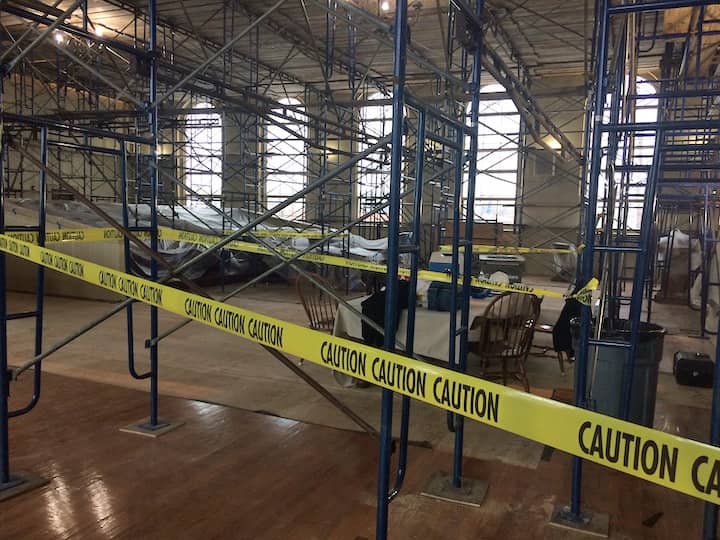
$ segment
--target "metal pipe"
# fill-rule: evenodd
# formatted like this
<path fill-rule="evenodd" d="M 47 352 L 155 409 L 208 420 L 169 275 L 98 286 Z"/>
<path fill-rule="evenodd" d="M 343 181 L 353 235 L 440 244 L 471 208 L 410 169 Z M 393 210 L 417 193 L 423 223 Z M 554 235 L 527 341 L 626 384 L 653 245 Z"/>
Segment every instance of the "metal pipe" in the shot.
<path fill-rule="evenodd" d="M 320 240 L 311 244 L 306 248 L 298 252 L 265 271 L 221 298 L 220 301 L 226 301 L 266 278 L 285 266 L 290 262 L 300 259 L 303 255 L 307 254 L 316 249 L 321 247 L 329 240 L 339 235 L 371 217 L 371 216 L 389 206 L 389 201 L 379 205 L 340 228 L 332 232 Z M 175 332 L 193 322 L 193 319 L 186 319 L 186 320 L 160 334 L 157 339 L 159 341 L 168 337 Z M 449 171 L 450 166 L 433 175 L 429 180 L 423 182 L 423 186 L 435 180 Z M 414 191 L 417 188 L 413 187 L 405 191 L 401 196 L 402 199 Z"/>
<path fill-rule="evenodd" d="M 606 160 L 606 189 L 605 220 L 601 246 L 596 249 L 600 254 L 599 265 L 601 269 L 600 279 L 604 292 L 601 296 L 599 312 L 593 334 L 593 340 L 597 341 L 601 339 L 606 310 L 615 312 L 615 303 L 612 297 L 614 288 L 617 284 L 618 280 L 608 278 L 612 269 L 611 258 L 602 247 L 610 245 L 615 220 L 616 198 L 615 165 L 619 143 L 619 133 L 611 132 L 608 137 L 608 148 Z M 624 84 L 624 63 L 628 37 L 627 33 L 629 24 L 625 21 L 621 34 L 620 42 L 617 47 L 615 58 L 615 75 L 614 86 L 611 97 L 610 114 L 610 123 L 617 123 L 620 118 L 622 95 Z M 591 365 L 591 377 L 586 391 L 587 399 L 592 402 L 597 374 L 599 351 L 599 347 L 595 346 L 593 350 Z"/>
<path fill-rule="evenodd" d="M 27 36 L 31 34 L 33 30 L 37 27 L 37 22 L 36 24 L 29 26 L 18 38 L 13 40 L 11 44 L 0 57 L 0 63 L 2 63 L 9 53 L 20 46 Z M 52 14 L 56 16 L 63 14 L 57 7 L 63 0 L 55 0 L 52 6 L 46 6 L 42 11 L 43 17 Z"/>
<path fill-rule="evenodd" d="M 254 235 L 250 231 L 246 234 L 253 240 L 267 249 L 275 256 L 282 260 L 283 262 L 309 281 L 319 289 L 329 295 L 351 312 L 357 316 L 376 331 L 382 335 L 384 334 L 384 329 L 369 317 L 350 304 L 347 300 L 333 290 L 328 288 L 321 282 L 316 279 L 310 274 L 294 263 L 294 261 L 282 254 L 275 246 L 265 239 Z M 205 205 L 235 226 L 242 227 L 242 225 L 229 215 L 225 214 L 222 209 L 218 208 L 207 199 L 175 178 L 169 177 L 174 183 L 187 192 L 202 201 Z M 157 344 L 160 339 L 156 336 L 147 341 L 148 346 L 153 346 Z M 404 343 L 398 342 L 399 347 L 404 347 Z M 323 238 L 323 243 L 327 242 L 327 238 Z"/>
<path fill-rule="evenodd" d="M 714 446 L 720 446 L 720 369 L 715 369 L 713 376 L 713 388 L 712 395 L 710 437 L 710 444 Z M 706 502 L 704 506 L 703 527 L 703 540 L 714 540 L 717 538 L 718 516 L 718 505 Z M 716 345 L 715 358 L 716 366 L 720 358 L 720 339 L 716 339 Z M 718 334 L 720 337 L 720 318 L 718 324 Z"/>
<path fill-rule="evenodd" d="M 648 269 L 647 249 L 642 249 L 636 256 L 636 262 L 629 316 L 630 322 L 630 349 L 625 363 L 623 391 L 621 405 L 622 418 L 628 421 L 631 410 L 632 389 L 636 359 L 645 282 Z M 653 167 L 648 176 L 642 212 L 642 221 L 640 231 L 640 247 L 646 248 L 652 239 L 653 229 L 653 212 L 663 156 L 658 150 L 665 133 L 662 129 L 658 129 L 655 144 Z M 659 106 L 658 111 L 664 110 Z"/>
<path fill-rule="evenodd" d="M 23 60 L 29 53 L 42 43 L 45 38 L 51 33 L 68 17 L 72 14 L 83 1 L 84 0 L 75 0 L 71 5 L 48 26 L 45 30 L 40 33 L 36 39 L 27 46 L 27 47 L 11 60 L 9 64 L 3 69 L 4 75 L 9 74 L 17 64 Z M 4 54 L 0 59 L 0 63 L 7 56 Z"/>
<path fill-rule="evenodd" d="M 109 154 L 118 156 L 121 154 L 118 150 L 96 146 L 75 143 L 56 141 L 48 141 L 49 146 L 57 147 L 62 148 L 75 149 L 87 152 L 91 152 L 105 154 Z"/>
<path fill-rule="evenodd" d="M 248 232 L 294 202 L 302 198 L 308 193 L 323 185 L 328 181 L 334 178 L 339 174 L 352 167 L 359 161 L 370 155 L 378 149 L 384 146 L 390 141 L 390 137 L 385 137 L 375 144 L 345 162 L 332 171 L 324 175 L 319 179 L 294 194 L 237 230 L 192 259 L 181 265 L 175 270 L 174 275 L 181 273 L 209 254 L 215 252 Z"/>
<path fill-rule="evenodd" d="M 391 137 L 387 137 L 344 163 L 329 173 L 264 213 L 242 228 L 206 250 L 191 260 L 168 273 L 159 283 L 168 281 L 206 256 L 246 233 L 250 229 L 263 222 L 280 210 L 304 196 L 313 189 L 332 179 L 345 170 L 351 167 L 357 162 L 387 143 Z M 97 319 L 89 323 L 74 333 L 54 345 L 42 354 L 37 356 L 13 370 L 12 375 L 13 379 L 17 379 L 22 373 L 40 361 L 62 348 L 122 310 L 136 300 L 128 298 L 122 301 Z M 119 231 L 122 227 L 117 227 Z"/>
<path fill-rule="evenodd" d="M 8 353 L 7 326 L 7 293 L 6 270 L 6 256 L 4 252 L 0 254 L 0 486 L 9 484 L 10 480 L 9 449 L 9 419 L 8 410 L 9 388 L 10 379 L 7 365 Z M 0 144 L 0 233 L 5 233 L 5 197 L 4 158 L 5 150 L 4 145 Z M 3 95 L 4 77 L 0 77 L 0 127 L 4 123 L 3 103 Z"/>
<path fill-rule="evenodd" d="M 44 294 L 44 280 L 45 268 L 42 264 L 36 268 L 37 276 L 35 318 L 35 332 L 34 355 L 36 356 L 42 353 Z M 39 175 L 38 198 L 38 245 L 43 248 L 45 244 L 46 220 L 47 176 L 44 170 L 40 168 Z M 33 382 L 33 394 L 29 403 L 23 407 L 9 412 L 9 417 L 21 416 L 33 409 L 40 399 L 41 389 L 41 362 L 34 365 Z M 42 128 L 40 134 L 40 159 L 44 166 L 48 164 L 48 128 Z"/>
<path fill-rule="evenodd" d="M 35 117 L 27 116 L 6 112 L 4 112 L 4 124 L 19 123 L 26 124 L 34 126 L 51 128 L 60 131 L 77 131 L 81 133 L 85 133 L 94 137 L 105 138 L 109 138 L 142 144 L 151 144 L 151 140 L 141 137 L 125 134 L 111 132 L 99 129 L 74 125 L 40 117 Z"/>
<path fill-rule="evenodd" d="M 446 70 L 440 68 L 422 56 L 411 46 L 409 50 L 406 48 L 406 55 L 414 61 L 419 66 L 424 68 L 438 76 L 453 83 L 463 90 L 467 89 L 467 84 L 461 79 L 453 75 Z M 363 19 L 367 20 L 386 33 L 391 34 L 393 39 L 393 43 L 397 43 L 397 39 L 394 33 L 394 26 L 347 0 L 337 0 L 337 3 L 345 10 Z M 323 5 L 322 0 L 314 0 L 318 7 L 327 11 L 327 6 Z M 388 40 L 377 38 L 382 42 L 386 42 Z"/>
<path fill-rule="evenodd" d="M 154 99 L 151 103 L 153 107 L 157 107 L 157 105 L 165 100 L 186 83 L 194 78 L 199 73 L 204 70 L 214 61 L 221 56 L 228 50 L 232 48 L 238 41 L 244 37 L 276 10 L 284 4 L 287 0 L 279 0 L 248 26 L 246 27 L 206 60 L 194 69 L 177 83 L 158 99 Z"/>
<path fill-rule="evenodd" d="M 58 26 L 62 31 L 80 38 L 94 41 L 112 49 L 117 49 L 137 57 L 142 57 L 146 53 L 141 49 L 137 49 L 123 42 L 106 38 L 102 38 L 91 32 L 83 31 L 82 29 L 66 23 L 63 23 Z M 8 2 L 3 2 L 0 6 L 1 11 L 41 24 L 48 25 L 52 24 L 53 20 L 45 16 L 22 9 L 17 6 L 8 4 Z"/>
<path fill-rule="evenodd" d="M 117 92 L 117 99 L 126 98 L 138 107 L 143 107 L 144 105 L 141 101 L 136 98 L 117 85 L 110 79 L 102 74 L 73 53 L 66 47 L 52 40 L 50 43 L 55 49 L 69 58 L 74 62 L 82 67 L 91 74 L 96 77 L 108 86 Z"/>
<path fill-rule="evenodd" d="M 417 278 L 419 266 L 421 227 L 424 163 L 424 146 L 426 126 L 426 112 L 420 111 L 418 117 L 418 124 L 416 136 L 415 175 L 415 188 L 413 204 L 413 219 L 412 236 L 414 248 L 411 254 L 410 276 L 408 288 L 408 307 L 405 345 L 405 355 L 412 358 L 414 352 L 414 341 L 416 314 L 417 292 Z M 409 436 L 410 402 L 409 396 L 403 395 L 401 405 L 401 419 L 398 464 L 394 486 L 388 496 L 388 502 L 392 501 L 399 493 L 403 485 L 407 467 L 407 453 Z"/>
<path fill-rule="evenodd" d="M 198 289 L 196 285 L 172 269 L 170 264 L 156 251 L 149 247 L 133 233 L 123 228 L 121 224 L 111 217 L 107 212 L 91 201 L 82 193 L 56 173 L 43 164 L 26 150 L 13 141 L 8 144 L 20 153 L 29 161 L 40 169 L 44 170 L 47 175 L 52 179 L 74 195 L 75 199 L 81 202 L 96 214 L 131 241 L 137 246 L 139 250 L 152 260 L 155 260 L 170 272 L 170 277 L 177 276 L 185 285 L 198 294 L 205 296 L 204 292 Z"/>
<path fill-rule="evenodd" d="M 618 15 L 639 12 L 644 12 L 678 8 L 685 7 L 692 7 L 706 5 L 708 0 L 654 0 L 656 1 L 633 4 L 621 4 L 608 7 L 609 15 Z"/>
<path fill-rule="evenodd" d="M 149 39 L 148 56 L 150 68 L 148 118 L 151 137 L 153 142 L 151 147 L 152 157 L 149 165 L 150 191 L 150 248 L 154 253 L 158 252 L 158 160 L 158 125 L 157 88 L 157 25 L 156 0 L 149 0 L 148 4 L 149 18 Z M 159 377 L 158 352 L 158 346 L 155 342 L 149 347 L 150 363 L 150 414 L 149 425 L 151 429 L 159 427 L 158 418 L 158 382 Z M 155 340 L 159 331 L 159 314 L 157 306 L 150 306 L 150 340 Z M 158 282 L 158 262 L 156 258 L 150 258 L 150 279 L 154 282 Z"/>
<path fill-rule="evenodd" d="M 135 369 L 134 333 L 133 302 L 128 302 L 126 308 L 126 319 L 128 354 L 128 370 L 131 376 L 135 379 L 142 380 L 151 376 L 153 372 L 149 371 L 141 374 Z M 125 141 L 120 141 L 121 156 L 120 160 L 121 176 L 122 222 L 124 228 L 129 229 L 128 195 L 127 190 L 127 150 Z M 123 242 L 124 268 L 126 273 L 132 273 L 132 266 L 130 245 L 128 238 L 123 237 Z"/>
<path fill-rule="evenodd" d="M 461 307 L 461 328 L 458 371 L 465 373 L 467 369 L 468 341 L 468 333 L 470 322 L 470 305 L 472 269 L 473 265 L 472 245 L 474 233 L 475 215 L 474 211 L 476 186 L 480 96 L 481 73 L 482 67 L 482 33 L 478 32 L 478 41 L 473 52 L 473 66 L 471 86 L 469 164 L 465 221 L 464 241 L 462 298 Z M 462 485 L 462 466 L 464 435 L 464 417 L 456 414 L 453 466 L 453 486 L 459 489 Z M 475 15 L 478 20 L 482 17 L 484 6 L 484 0 L 476 0 L 475 7 Z M 460 222 L 454 224 L 454 230 L 460 229 Z M 451 322 L 457 318 L 454 311 L 451 315 Z M 451 338 L 454 343 L 456 333 L 452 333 Z M 459 206 L 457 198 L 454 205 Z M 453 290 L 452 298 L 456 297 Z"/>
<path fill-rule="evenodd" d="M 388 233 L 387 266 L 384 319 L 385 329 L 383 344 L 386 351 L 393 351 L 396 331 L 398 302 L 398 270 L 400 215 L 400 200 L 403 160 L 403 145 L 405 76 L 407 43 L 408 39 L 407 0 L 397 0 L 395 17 L 393 85 L 392 132 Z M 379 453 L 377 497 L 376 540 L 386 540 L 388 524 L 388 498 L 391 444 L 392 436 L 393 391 L 383 388 L 382 393 L 381 416 L 381 431 Z"/>
<path fill-rule="evenodd" d="M 289 359 L 279 351 L 268 346 L 262 345 L 264 349 L 281 362 L 334 406 L 370 435 L 377 438 L 379 435 L 376 429 L 368 423 L 361 417 L 326 389 L 313 378 L 297 366 L 296 363 Z"/>
<path fill-rule="evenodd" d="M 593 272 L 595 236 L 595 223 L 594 214 L 597 203 L 602 151 L 602 132 L 604 100 L 605 100 L 607 79 L 605 75 L 607 66 L 609 22 L 607 0 L 599 0 L 598 40 L 596 56 L 596 84 L 593 111 L 594 128 L 592 132 L 591 159 L 589 189 L 585 222 L 585 249 L 581 252 L 580 283 L 586 283 L 592 276 Z M 579 338 L 580 348 L 578 352 L 575 371 L 576 375 L 575 395 L 574 396 L 575 406 L 584 408 L 586 404 L 586 391 L 588 343 L 591 323 L 591 310 L 589 306 L 582 306 Z M 570 515 L 570 519 L 581 520 L 582 459 L 578 457 L 573 457 Z"/>
<path fill-rule="evenodd" d="M 462 193 L 463 162 L 461 151 L 456 150 L 454 162 L 455 164 L 453 194 L 453 221 L 451 259 L 451 286 L 449 318 L 449 344 L 448 367 L 453 370 L 457 369 L 456 363 L 457 353 L 456 343 L 457 317 L 457 286 L 459 282 L 460 212 Z M 464 429 L 463 421 L 457 413 L 447 412 L 448 430 L 455 433 L 458 429 Z M 456 130 L 456 147 L 462 148 L 463 136 L 461 130 Z M 456 478 L 454 466 L 453 475 L 453 487 L 459 488 L 461 482 L 459 477 Z M 469 245 L 466 252 L 471 253 Z"/>

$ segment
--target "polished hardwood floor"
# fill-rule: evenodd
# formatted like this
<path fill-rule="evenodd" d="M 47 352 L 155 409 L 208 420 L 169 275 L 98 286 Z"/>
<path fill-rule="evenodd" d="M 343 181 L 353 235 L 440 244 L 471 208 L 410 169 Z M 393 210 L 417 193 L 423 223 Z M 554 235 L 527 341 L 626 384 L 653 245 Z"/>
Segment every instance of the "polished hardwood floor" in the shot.
<path fill-rule="evenodd" d="M 186 422 L 184 426 L 156 440 L 122 432 L 117 429 L 147 415 L 148 394 L 138 391 L 48 374 L 40 404 L 31 414 L 11 421 L 11 467 L 36 472 L 51 480 L 46 486 L 0 503 L 0 539 L 75 539 L 116 538 L 139 539 L 369 539 L 374 537 L 377 443 L 365 435 L 200 402 L 162 396 L 161 416 Z M 390 537 L 404 539 L 461 539 L 570 538 L 566 533 L 545 526 L 555 504 L 568 500 L 571 457 L 556 451 L 535 470 L 492 462 L 466 459 L 465 474 L 490 481 L 486 502 L 479 508 L 469 508 L 420 496 L 421 487 L 435 470 L 448 470 L 451 456 L 434 450 L 411 447 L 406 488 L 390 508 Z M 589 463 L 585 468 L 585 503 L 591 508 L 611 514 L 611 538 L 698 538 L 701 530 L 702 504 L 696 500 Z M 29 376 L 12 387 L 14 403 L 22 402 L 30 388 Z M 705 411 L 683 411 L 674 417 L 696 422 Z"/>

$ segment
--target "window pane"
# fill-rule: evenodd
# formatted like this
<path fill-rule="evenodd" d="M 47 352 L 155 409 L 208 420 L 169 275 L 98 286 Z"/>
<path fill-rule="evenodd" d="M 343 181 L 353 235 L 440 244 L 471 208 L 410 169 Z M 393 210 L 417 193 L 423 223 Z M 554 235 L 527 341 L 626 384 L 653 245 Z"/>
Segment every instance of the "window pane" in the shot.
<path fill-rule="evenodd" d="M 389 194 L 390 176 L 391 167 L 389 147 L 375 151 L 365 159 L 359 161 L 357 178 L 358 192 L 358 211 L 361 216 L 386 200 Z M 364 150 L 376 142 L 375 139 L 380 139 L 389 135 L 392 130 L 392 105 L 369 105 L 360 108 L 360 130 L 372 138 L 370 142 L 360 145 L 360 151 Z M 385 222 L 388 218 L 387 212 L 379 212 L 372 215 L 369 221 L 378 222 Z M 386 98 L 380 93 L 376 93 L 368 99 L 375 100 Z"/>
<path fill-rule="evenodd" d="M 655 131 L 633 133 L 632 152 L 628 151 L 629 139 L 626 134 L 619 140 L 615 162 L 616 168 L 614 175 L 615 192 L 610 195 L 607 174 L 607 155 L 609 144 L 609 137 L 606 132 L 602 137 L 603 153 L 599 178 L 599 189 L 598 194 L 599 208 L 603 215 L 607 215 L 605 209 L 610 199 L 614 200 L 614 226 L 618 228 L 626 210 L 622 206 L 627 200 L 627 229 L 637 230 L 641 227 L 643 196 L 648 174 L 646 170 L 632 170 L 628 172 L 621 169 L 624 165 L 635 166 L 648 166 L 652 165 Z M 636 89 L 638 95 L 647 97 L 637 99 L 635 118 L 636 122 L 656 122 L 658 102 L 655 96 L 656 91 L 651 82 L 638 77 Z M 611 95 L 607 94 L 604 112 L 604 123 L 611 123 Z M 626 183 L 628 198 L 617 192 L 621 183 Z"/>
<path fill-rule="evenodd" d="M 307 157 L 305 141 L 307 134 L 307 127 L 305 121 L 305 109 L 298 99 L 288 98 L 279 102 L 293 108 L 277 108 L 272 111 L 276 124 L 268 124 L 266 128 L 266 159 L 265 163 L 266 171 L 266 179 L 265 186 L 267 207 L 271 208 L 304 188 L 306 184 Z M 306 214 L 304 197 L 281 210 L 277 215 L 287 219 L 304 219 Z"/>
<path fill-rule="evenodd" d="M 520 126 L 520 116 L 514 103 L 509 99 L 485 99 L 481 97 L 479 113 L 477 166 L 475 204 L 475 221 L 495 221 L 510 224 L 514 223 L 515 213 L 515 203 L 517 192 L 517 177 L 519 158 Z M 504 88 L 497 83 L 482 88 L 481 93 L 504 92 Z M 467 185 L 468 177 L 466 172 L 464 179 L 465 184 L 463 190 L 465 201 L 467 198 Z M 470 104 L 467 104 L 467 114 L 470 115 Z"/>
<path fill-rule="evenodd" d="M 216 113 L 189 114 L 185 132 L 187 143 L 185 148 L 186 156 L 185 162 L 186 174 L 185 182 L 189 188 L 201 195 L 213 197 L 220 197 L 222 193 L 222 135 L 221 116 Z M 188 206 L 205 206 L 202 201 L 189 194 L 188 199 Z M 211 108 L 210 103 L 200 103 L 196 108 Z"/>

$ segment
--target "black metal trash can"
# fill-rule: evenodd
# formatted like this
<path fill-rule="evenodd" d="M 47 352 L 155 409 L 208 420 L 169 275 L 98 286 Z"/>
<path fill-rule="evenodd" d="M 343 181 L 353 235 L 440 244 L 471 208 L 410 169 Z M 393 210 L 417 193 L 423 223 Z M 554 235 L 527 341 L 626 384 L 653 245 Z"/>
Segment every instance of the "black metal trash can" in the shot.
<path fill-rule="evenodd" d="M 659 365 L 662 359 L 665 329 L 655 324 L 641 322 L 634 370 L 629 421 L 649 427 L 653 426 L 656 399 Z M 588 350 L 587 365 L 587 380 L 589 396 L 589 407 L 600 413 L 619 418 L 621 414 L 622 395 L 625 382 L 625 365 L 628 360 L 629 350 L 617 347 L 598 347 L 597 361 L 595 361 L 595 346 L 590 346 Z M 617 319 L 612 321 L 606 320 L 601 337 L 602 340 L 629 342 L 630 332 L 630 321 Z M 579 319 L 573 319 L 570 324 L 575 351 L 579 349 Z M 595 335 L 592 328 L 591 336 Z"/>

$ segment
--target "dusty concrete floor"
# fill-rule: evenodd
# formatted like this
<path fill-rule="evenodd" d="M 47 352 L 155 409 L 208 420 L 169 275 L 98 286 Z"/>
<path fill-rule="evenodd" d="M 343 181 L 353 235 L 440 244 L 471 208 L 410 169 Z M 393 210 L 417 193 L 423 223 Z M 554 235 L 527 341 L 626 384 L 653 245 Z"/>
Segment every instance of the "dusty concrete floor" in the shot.
<path fill-rule="evenodd" d="M 259 346 L 194 322 L 160 343 L 160 394 L 213 402 L 253 411 L 260 411 L 306 422 L 346 429 L 358 429 L 354 424 Z M 147 391 L 147 381 L 134 381 L 127 372 L 126 324 L 124 315 L 117 315 L 49 358 L 42 367 L 48 372 Z M 482 459 L 496 459 L 510 464 L 536 468 L 543 452 L 540 445 L 477 423 L 468 422 L 466 437 L 466 455 Z M 44 342 L 46 348 L 110 309 L 112 304 L 57 297 L 47 297 Z M 699 327 L 696 314 L 687 308 L 655 304 L 655 320 L 668 329 L 661 369 L 666 371 L 676 350 L 714 351 L 713 341 L 686 337 L 690 329 Z M 293 287 L 276 284 L 251 289 L 233 302 L 246 308 L 300 324 L 306 324 L 306 317 Z M 329 370 L 306 362 L 304 369 L 372 425 L 378 425 L 380 413 L 380 394 L 378 388 L 347 389 L 337 386 Z M 435 448 L 450 451 L 454 437 L 447 431 L 444 411 L 414 401 L 410 437 L 416 441 L 427 441 Z M 547 356 L 531 356 L 528 362 L 529 378 L 534 392 L 549 397 L 555 388 L 571 388 L 574 376 L 572 364 L 562 376 L 551 350 Z M 710 408 L 710 390 L 677 386 L 671 374 L 661 372 L 658 391 L 658 407 L 675 406 Z M 33 356 L 33 323 L 29 319 L 9 322 L 10 364 L 19 364 Z M 149 308 L 139 305 L 134 308 L 137 367 L 139 371 L 147 368 L 147 353 L 143 346 L 149 324 Z M 562 305 L 562 299 L 546 298 L 543 304 L 542 322 L 554 323 Z M 17 293 L 10 296 L 9 311 L 15 312 L 31 308 L 33 299 L 30 295 Z M 160 318 L 161 331 L 181 321 L 179 317 L 161 311 Z M 542 279 L 527 279 L 528 283 L 559 289 L 558 285 Z M 540 334 L 535 340 L 537 345 L 550 344 L 550 336 Z M 701 426 L 687 426 L 691 432 L 705 433 Z M 658 421 L 667 426 L 667 414 L 661 414 Z"/>

